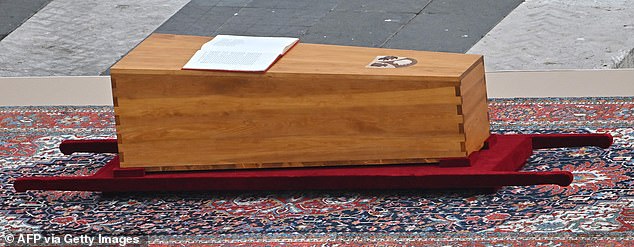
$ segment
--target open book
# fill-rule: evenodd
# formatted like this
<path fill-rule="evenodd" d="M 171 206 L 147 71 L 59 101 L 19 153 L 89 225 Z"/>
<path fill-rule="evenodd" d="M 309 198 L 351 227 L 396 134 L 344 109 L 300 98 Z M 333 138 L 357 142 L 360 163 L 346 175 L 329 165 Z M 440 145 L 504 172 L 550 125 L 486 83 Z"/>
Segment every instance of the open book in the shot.
<path fill-rule="evenodd" d="M 217 70 L 232 71 L 267 71 L 277 59 L 283 55 L 300 40 L 296 38 L 276 37 L 256 37 L 244 36 L 218 35 L 210 41 L 204 44 L 183 67 L 183 69 Z"/>

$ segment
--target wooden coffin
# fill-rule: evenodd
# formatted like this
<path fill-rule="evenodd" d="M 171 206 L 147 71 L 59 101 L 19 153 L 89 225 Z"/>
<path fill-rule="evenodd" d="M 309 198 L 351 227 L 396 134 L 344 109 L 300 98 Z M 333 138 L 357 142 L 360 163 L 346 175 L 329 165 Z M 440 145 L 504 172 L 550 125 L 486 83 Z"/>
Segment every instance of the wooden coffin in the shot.
<path fill-rule="evenodd" d="M 264 73 L 202 71 L 180 69 L 189 59 L 211 37 L 153 34 L 111 68 L 118 143 L 122 167 L 143 167 L 150 171 L 193 170 L 382 164 L 434 162 L 441 158 L 464 157 L 480 149 L 489 134 L 483 56 L 419 51 L 309 44 L 300 43 Z M 392 68 L 367 67 L 378 56 L 397 56 L 417 60 L 412 66 Z"/>

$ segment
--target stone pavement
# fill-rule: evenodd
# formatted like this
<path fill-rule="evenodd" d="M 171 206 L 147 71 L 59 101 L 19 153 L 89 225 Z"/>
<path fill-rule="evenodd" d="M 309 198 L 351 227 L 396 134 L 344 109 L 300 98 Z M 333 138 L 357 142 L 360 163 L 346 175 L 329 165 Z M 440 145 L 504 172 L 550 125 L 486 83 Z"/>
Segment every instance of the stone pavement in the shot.
<path fill-rule="evenodd" d="M 23 0 L 19 1 L 11 0 L 0 0 L 0 40 L 1 40 L 25 21 L 47 4 L 52 0 Z"/>
<path fill-rule="evenodd" d="M 516 9 L 471 49 L 468 53 L 485 54 L 486 69 L 490 71 L 511 70 L 591 69 L 624 68 L 633 68 L 634 54 L 634 0 L 528 0 Z"/>
<path fill-rule="evenodd" d="M 49 4 L 0 41 L 0 76 L 97 75 L 107 73 L 108 68 L 152 32 L 201 35 L 227 34 L 300 37 L 302 42 L 422 50 L 477 53 L 484 54 L 488 70 L 513 70 L 571 68 L 611 68 L 632 66 L 634 4 L 632 0 L 607 0 L 603 1 L 583 0 L 469 0 L 288 0 L 117 0 L 111 1 L 89 0 L 52 0 Z M 0 0 L 1 4 L 12 0 Z"/>
<path fill-rule="evenodd" d="M 144 38 L 157 28 L 156 32 L 203 35 L 230 34 L 301 37 L 302 42 L 460 52 L 464 52 L 475 43 L 522 1 L 508 0 L 500 5 L 498 0 L 473 0 L 469 1 L 451 0 L 290 0 L 185 0 L 171 1 L 167 0 L 111 1 L 53 0 L 51 3 L 0 42 L 0 76 L 96 75 L 101 74 Z"/>
<path fill-rule="evenodd" d="M 50 76 L 73 75 L 98 75 L 102 73 L 188 2 L 187 0 L 137 0 L 133 1 L 125 0 L 53 0 L 19 27 L 0 41 L 0 76 Z"/>
<path fill-rule="evenodd" d="M 376 47 L 457 52 L 464 52 L 472 46 L 522 1 L 518 0 L 501 1 L 497 0 L 394 0 L 390 1 L 380 0 L 251 0 L 233 1 L 206 0 L 193 0 L 159 28 L 155 32 L 209 36 L 221 34 L 273 36 L 287 36 L 300 37 L 301 42 Z"/>

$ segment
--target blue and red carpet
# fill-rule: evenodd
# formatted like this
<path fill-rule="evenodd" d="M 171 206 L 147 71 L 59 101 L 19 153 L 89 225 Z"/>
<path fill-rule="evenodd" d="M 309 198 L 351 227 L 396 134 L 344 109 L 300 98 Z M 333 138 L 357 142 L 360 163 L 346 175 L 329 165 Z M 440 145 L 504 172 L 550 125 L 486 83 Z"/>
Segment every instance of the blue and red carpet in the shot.
<path fill-rule="evenodd" d="M 12 186 L 14 178 L 27 175 L 90 174 L 113 157 L 107 154 L 78 154 L 66 156 L 57 151 L 58 144 L 65 139 L 92 138 L 115 138 L 112 107 L 0 107 L 0 235 L 23 233 L 145 236 L 153 244 L 199 243 L 209 245 L 241 245 L 250 246 L 295 245 L 306 246 L 339 244 L 357 246 L 377 245 L 474 246 L 599 246 L 634 246 L 634 149 L 634 97 L 623 98 L 510 99 L 490 101 L 491 130 L 498 133 L 612 133 L 616 142 L 610 149 L 588 148 L 540 150 L 528 160 L 525 170 L 565 170 L 574 172 L 575 180 L 568 188 L 551 185 L 518 187 L 505 187 L 494 193 L 464 190 L 440 191 L 308 191 L 241 193 L 158 193 L 106 195 L 95 192 L 59 192 L 35 191 L 16 193 Z"/>

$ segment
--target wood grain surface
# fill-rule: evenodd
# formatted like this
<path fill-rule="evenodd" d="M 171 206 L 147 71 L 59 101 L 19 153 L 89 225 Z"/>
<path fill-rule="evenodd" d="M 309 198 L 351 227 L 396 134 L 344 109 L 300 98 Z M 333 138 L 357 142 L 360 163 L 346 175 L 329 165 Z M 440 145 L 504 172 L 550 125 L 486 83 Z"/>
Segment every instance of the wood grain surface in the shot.
<path fill-rule="evenodd" d="M 186 61 L 211 37 L 153 34 L 111 68 L 111 73 L 119 148 L 123 167 L 144 167 L 149 171 L 191 170 L 385 164 L 433 162 L 446 157 L 463 157 L 480 148 L 489 133 L 482 56 L 431 52 L 307 44 L 299 44 L 265 73 L 254 73 L 181 70 Z M 414 66 L 395 69 L 366 69 L 367 64 L 379 55 L 391 55 L 415 58 L 419 62 Z"/>

